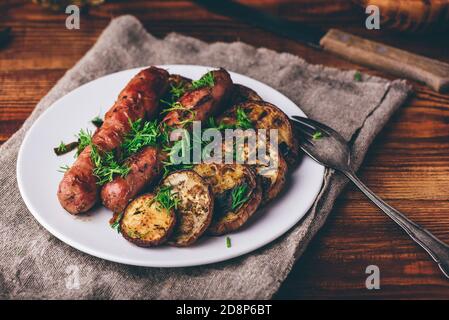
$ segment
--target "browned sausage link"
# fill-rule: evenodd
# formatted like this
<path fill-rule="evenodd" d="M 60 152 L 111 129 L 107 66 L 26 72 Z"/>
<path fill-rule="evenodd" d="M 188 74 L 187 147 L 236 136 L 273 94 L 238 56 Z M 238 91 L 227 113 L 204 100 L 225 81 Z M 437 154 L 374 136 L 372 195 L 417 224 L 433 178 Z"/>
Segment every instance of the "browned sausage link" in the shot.
<path fill-rule="evenodd" d="M 155 67 L 151 67 L 141 71 L 131 80 L 120 94 L 113 107 L 107 112 L 102 126 L 97 130 L 92 139 L 93 144 L 96 145 L 101 152 L 105 152 L 118 148 L 124 137 L 130 130 L 129 120 L 134 121 L 141 118 L 151 118 L 158 113 L 158 104 L 160 97 L 166 92 L 169 75 L 167 71 Z M 85 212 L 92 208 L 98 200 L 99 188 L 97 184 L 97 180 L 93 174 L 94 167 L 90 156 L 91 150 L 88 146 L 80 155 L 70 169 L 65 173 L 63 178 L 59 185 L 57 196 L 63 208 L 72 214 L 77 214 Z"/>
<path fill-rule="evenodd" d="M 190 120 L 203 121 L 208 119 L 209 117 L 221 112 L 225 105 L 231 93 L 233 84 L 229 74 L 226 70 L 222 69 L 211 71 L 214 79 L 214 86 L 202 88 L 185 93 L 179 100 L 180 103 L 184 109 L 188 109 L 189 113 L 182 110 L 175 110 L 168 113 L 163 121 L 170 126 L 176 126 L 187 119 Z"/>
<path fill-rule="evenodd" d="M 115 212 L 122 212 L 130 200 L 132 200 L 137 193 L 147 186 L 147 182 L 156 180 L 160 175 L 162 168 L 159 149 L 156 147 L 146 147 L 139 152 L 127 159 L 126 163 L 127 163 L 131 170 L 125 177 L 116 177 L 112 182 L 108 183 L 102 188 L 101 195 L 104 206 Z"/>
<path fill-rule="evenodd" d="M 154 170 L 150 169 L 146 164 L 153 164 L 161 169 L 161 161 L 166 155 L 162 152 L 156 159 L 152 156 L 145 149 L 134 156 L 130 161 L 132 168 L 130 172 L 125 178 L 117 177 L 111 182 L 104 185 L 101 192 L 101 196 L 104 206 L 115 212 L 122 212 L 130 201 L 146 187 L 152 183 L 157 177 Z M 188 114 L 194 114 L 194 120 L 203 121 L 213 114 L 219 112 L 231 91 L 232 85 L 232 81 L 228 73 L 223 69 L 213 71 L 214 81 L 214 87 L 202 88 L 188 92 L 182 96 L 179 100 L 185 108 L 190 108 L 196 112 Z M 171 111 L 164 120 L 167 124 L 176 126 L 177 122 L 173 122 L 166 120 L 176 118 L 176 121 L 186 120 L 179 113 L 174 116 Z"/>

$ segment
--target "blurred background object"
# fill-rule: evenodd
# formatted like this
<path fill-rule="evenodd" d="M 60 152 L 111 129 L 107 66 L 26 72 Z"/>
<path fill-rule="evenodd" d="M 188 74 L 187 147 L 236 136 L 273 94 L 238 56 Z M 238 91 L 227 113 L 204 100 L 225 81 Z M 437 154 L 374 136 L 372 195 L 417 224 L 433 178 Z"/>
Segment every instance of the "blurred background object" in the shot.
<path fill-rule="evenodd" d="M 53 10 L 58 11 L 64 10 L 67 6 L 73 4 L 82 7 L 93 5 L 97 5 L 101 4 L 105 2 L 105 0 L 32 0 L 33 3 L 39 4 L 45 7 Z"/>
<path fill-rule="evenodd" d="M 9 27 L 5 27 L 7 28 L 0 28 L 0 48 L 4 46 L 9 42 L 11 33 L 11 28 Z"/>
<path fill-rule="evenodd" d="M 365 9 L 369 5 L 375 5 L 380 8 L 381 26 L 382 28 L 395 29 L 402 31 L 427 31 L 441 29 L 448 29 L 449 25 L 449 0 L 354 0 Z"/>
<path fill-rule="evenodd" d="M 298 22 L 293 23 L 289 20 L 280 18 L 276 15 L 267 14 L 251 6 L 242 4 L 234 0 L 222 0 L 218 1 L 204 0 L 193 0 L 193 1 L 214 13 L 247 23 L 274 33 L 306 44 L 317 49 L 323 49 L 338 55 L 352 62 L 374 68 L 406 78 L 424 83 L 440 93 L 449 89 L 449 64 L 445 64 L 441 61 L 435 60 L 390 46 L 361 37 L 333 28 L 326 31 Z M 367 8 L 368 13 L 375 12 L 374 8 Z"/>

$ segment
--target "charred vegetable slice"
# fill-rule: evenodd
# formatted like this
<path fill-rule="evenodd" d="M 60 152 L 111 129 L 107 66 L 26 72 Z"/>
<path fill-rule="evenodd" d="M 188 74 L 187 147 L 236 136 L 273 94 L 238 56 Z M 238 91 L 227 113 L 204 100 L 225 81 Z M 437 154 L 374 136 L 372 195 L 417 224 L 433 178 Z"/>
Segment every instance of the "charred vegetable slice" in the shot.
<path fill-rule="evenodd" d="M 211 187 L 215 198 L 215 204 L 214 215 L 209 230 L 210 234 L 218 235 L 225 234 L 236 230 L 246 223 L 249 218 L 254 214 L 261 202 L 262 195 L 261 188 L 256 175 L 253 170 L 249 166 L 238 164 L 211 164 L 203 163 L 195 166 L 194 169 Z"/>
<path fill-rule="evenodd" d="M 243 103 L 249 101 L 261 101 L 262 99 L 257 93 L 257 92 L 243 85 L 239 84 L 234 84 L 232 93 L 230 99 L 230 106 L 232 106 Z"/>
<path fill-rule="evenodd" d="M 146 247 L 158 245 L 166 241 L 171 234 L 175 225 L 176 219 L 173 206 L 170 210 L 166 208 L 166 203 L 158 201 L 158 196 L 153 194 L 144 194 L 131 202 L 127 207 L 120 222 L 120 231 L 127 240 L 139 246 Z"/>
<path fill-rule="evenodd" d="M 225 126 L 229 126 L 236 125 L 239 121 L 239 117 L 243 111 L 252 123 L 255 129 L 278 129 L 278 140 L 280 152 L 289 165 L 294 165 L 298 159 L 298 144 L 294 135 L 291 123 L 287 115 L 277 107 L 265 101 L 248 101 L 246 102 L 235 106 L 223 114 L 218 120 L 219 123 Z"/>
<path fill-rule="evenodd" d="M 181 170 L 170 174 L 162 181 L 161 186 L 170 187 L 173 194 L 176 194 L 178 201 L 178 205 L 175 211 L 177 215 L 177 223 L 173 234 L 169 242 L 177 246 L 188 246 L 195 242 L 204 232 L 210 224 L 212 218 L 214 202 L 213 195 L 207 183 L 195 172 L 191 170 Z"/>

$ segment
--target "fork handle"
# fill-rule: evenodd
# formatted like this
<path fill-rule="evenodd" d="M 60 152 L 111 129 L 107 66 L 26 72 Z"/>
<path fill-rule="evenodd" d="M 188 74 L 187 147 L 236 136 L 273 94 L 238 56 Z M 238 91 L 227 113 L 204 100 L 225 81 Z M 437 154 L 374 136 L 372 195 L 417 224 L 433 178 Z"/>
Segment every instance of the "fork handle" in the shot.
<path fill-rule="evenodd" d="M 426 250 L 435 262 L 437 262 L 444 275 L 449 278 L 449 246 L 444 243 L 427 230 L 409 219 L 400 212 L 385 202 L 376 195 L 352 172 L 347 171 L 342 173 L 344 173 L 363 193 L 385 213 L 393 220 L 417 243 Z"/>

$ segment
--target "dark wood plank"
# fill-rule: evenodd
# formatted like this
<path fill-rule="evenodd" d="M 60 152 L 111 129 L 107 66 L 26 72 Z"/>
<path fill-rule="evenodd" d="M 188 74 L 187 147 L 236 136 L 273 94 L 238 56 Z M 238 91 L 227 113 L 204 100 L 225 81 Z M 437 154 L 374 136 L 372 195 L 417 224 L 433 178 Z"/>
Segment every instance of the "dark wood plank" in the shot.
<path fill-rule="evenodd" d="M 13 41 L 5 48 L 0 50 L 0 144 L 18 129 L 37 103 L 65 72 L 76 63 L 94 43 L 111 18 L 123 14 L 135 14 L 150 32 L 159 37 L 174 31 L 209 41 L 243 41 L 253 45 L 296 54 L 310 62 L 345 69 L 355 69 L 393 79 L 389 75 L 353 64 L 331 55 L 230 19 L 211 14 L 188 1 L 123 1 L 111 0 L 81 17 L 81 30 L 66 30 L 64 24 L 66 14 L 50 12 L 25 0 L 9 0 L 0 2 L 0 26 L 9 24 L 13 29 Z M 296 265 L 276 298 L 449 298 L 448 283 L 423 251 L 404 235 L 402 231 L 375 208 L 353 186 L 349 186 L 339 199 L 328 221 Z M 449 243 L 449 195 L 447 191 L 449 167 L 449 95 L 436 93 L 414 82 L 416 93 L 394 116 L 373 144 L 360 171 L 361 177 L 373 190 Z M 364 14 L 352 1 L 304 0 L 245 0 L 244 2 L 292 20 L 305 21 L 320 27 L 338 27 L 350 32 L 434 58 L 449 62 L 449 46 L 445 34 L 401 34 L 384 30 L 374 32 L 364 29 Z M 365 287 L 365 267 L 371 264 L 379 265 L 381 272 L 381 291 L 368 291 Z"/>
<path fill-rule="evenodd" d="M 449 283 L 436 269 L 434 264 L 423 250 L 419 250 L 413 242 L 405 236 L 401 230 L 367 201 L 354 199 L 349 202 L 345 200 L 339 200 L 328 222 L 313 241 L 303 257 L 298 262 L 277 296 L 279 299 L 295 297 L 308 298 L 358 299 L 363 298 L 422 298 L 448 298 Z M 449 241 L 448 233 L 449 223 L 447 217 L 449 206 L 447 201 L 431 201 L 397 200 L 391 203 L 443 239 Z M 365 286 L 366 275 L 365 270 L 368 265 L 377 265 L 380 270 L 380 290 L 367 290 Z M 298 295 L 291 295 L 295 292 L 302 292 Z"/>

